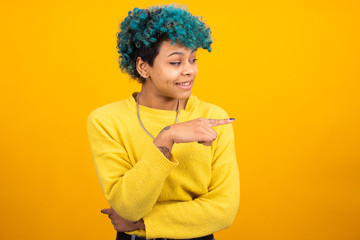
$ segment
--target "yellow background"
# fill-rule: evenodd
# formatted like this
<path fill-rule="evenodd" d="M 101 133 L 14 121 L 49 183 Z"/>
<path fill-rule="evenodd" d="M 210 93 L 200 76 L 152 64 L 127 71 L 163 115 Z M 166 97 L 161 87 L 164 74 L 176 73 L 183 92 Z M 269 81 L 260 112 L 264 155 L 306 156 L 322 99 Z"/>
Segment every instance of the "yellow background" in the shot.
<path fill-rule="evenodd" d="M 199 51 L 199 72 L 193 93 L 201 99 L 222 106 L 235 120 L 236 147 L 241 177 L 241 203 L 237 218 L 231 228 L 216 234 L 217 240 L 237 239 L 246 240 L 295 240 L 299 239 L 350 240 L 360 239 L 360 113 L 360 65 L 360 2 L 356 0 L 281 1 L 277 0 L 219 1 L 215 2 L 187 0 L 183 2 L 194 15 L 202 15 L 212 29 L 214 39 L 213 52 Z M 131 93 L 140 89 L 139 85 L 120 72 L 117 61 L 116 34 L 120 22 L 133 7 L 146 7 L 150 5 L 170 2 L 142 1 L 89 0 L 67 1 L 7 1 L 0 2 L 1 47 L 0 80 L 1 115 L 0 122 L 1 170 L 0 239 L 8 240 L 23 239 L 115 239 L 115 233 L 108 219 L 99 210 L 108 206 L 99 187 L 92 163 L 86 132 L 86 119 L 90 111 L 105 104 L 129 97 Z"/>

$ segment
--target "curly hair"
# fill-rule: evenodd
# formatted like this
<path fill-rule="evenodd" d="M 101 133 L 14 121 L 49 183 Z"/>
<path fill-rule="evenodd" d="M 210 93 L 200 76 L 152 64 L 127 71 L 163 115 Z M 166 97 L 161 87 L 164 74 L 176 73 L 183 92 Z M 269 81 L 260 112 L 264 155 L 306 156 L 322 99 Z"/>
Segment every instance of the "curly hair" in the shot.
<path fill-rule="evenodd" d="M 161 43 L 166 40 L 172 40 L 172 44 L 176 42 L 193 50 L 200 48 L 200 47 L 211 52 L 211 43 L 212 43 L 210 27 L 205 24 L 201 17 L 192 15 L 188 10 L 183 7 L 172 4 L 172 5 L 155 6 L 145 9 L 134 8 L 133 11 L 129 11 L 128 16 L 120 23 L 120 32 L 117 33 L 117 47 L 119 55 L 119 64 L 122 71 L 128 73 L 132 79 L 136 79 L 141 83 L 146 80 L 137 72 L 136 65 L 136 59 L 139 57 L 153 67 L 154 58 L 158 55 Z"/>

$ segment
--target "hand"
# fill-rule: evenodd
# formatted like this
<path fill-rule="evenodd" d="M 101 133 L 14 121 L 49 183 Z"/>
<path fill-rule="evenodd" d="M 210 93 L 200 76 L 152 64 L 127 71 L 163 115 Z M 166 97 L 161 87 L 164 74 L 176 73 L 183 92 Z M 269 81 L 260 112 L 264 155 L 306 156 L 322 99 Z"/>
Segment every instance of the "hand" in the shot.
<path fill-rule="evenodd" d="M 193 120 L 181 123 L 168 126 L 163 129 L 158 136 L 166 132 L 171 135 L 171 140 L 175 143 L 181 143 L 198 142 L 202 144 L 207 146 L 211 146 L 212 142 L 216 139 L 217 133 L 211 127 L 232 123 L 235 119 L 209 119 L 199 118 Z"/>
<path fill-rule="evenodd" d="M 174 143 L 182 143 L 197 142 L 206 146 L 211 146 L 212 142 L 216 139 L 217 133 L 211 127 L 232 123 L 235 119 L 209 119 L 199 118 L 181 123 L 168 126 L 163 129 L 154 140 L 154 143 L 164 155 L 166 157 L 170 160 L 171 152 Z"/>
<path fill-rule="evenodd" d="M 144 221 L 142 219 L 135 223 L 133 222 L 128 221 L 124 219 L 120 216 L 111 208 L 109 209 L 102 209 L 100 213 L 107 214 L 109 218 L 110 218 L 115 230 L 119 232 L 128 232 L 133 231 L 137 229 L 145 229 Z"/>

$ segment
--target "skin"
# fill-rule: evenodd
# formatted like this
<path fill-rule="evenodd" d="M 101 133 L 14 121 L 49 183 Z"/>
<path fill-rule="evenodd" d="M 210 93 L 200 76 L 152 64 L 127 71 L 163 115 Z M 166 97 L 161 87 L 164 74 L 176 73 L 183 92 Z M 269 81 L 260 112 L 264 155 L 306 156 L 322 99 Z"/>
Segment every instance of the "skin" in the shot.
<path fill-rule="evenodd" d="M 177 43 L 171 44 L 171 41 L 163 41 L 159 49 L 159 54 L 155 57 L 153 67 L 139 57 L 137 60 L 137 70 L 146 80 L 142 85 L 141 94 L 139 98 L 139 104 L 156 109 L 171 110 L 176 109 L 178 100 L 180 98 L 180 109 L 185 109 L 186 103 L 191 94 L 191 88 L 186 90 L 178 87 L 175 83 L 191 81 L 193 84 L 198 71 L 196 60 L 196 50 L 193 51 L 186 47 Z"/>
<path fill-rule="evenodd" d="M 177 83 L 190 81 L 193 84 L 198 71 L 196 60 L 196 49 L 195 51 L 176 43 L 171 45 L 171 41 L 163 41 L 160 47 L 159 52 L 154 61 L 153 67 L 139 57 L 137 60 L 137 71 L 146 79 L 142 86 L 141 94 L 139 97 L 139 104 L 156 109 L 169 110 L 176 110 L 178 101 L 180 99 L 180 109 L 185 109 L 187 101 L 191 94 L 192 87 L 188 89 L 184 89 L 178 86 Z M 209 119 L 200 118 L 164 127 L 162 131 L 157 135 L 153 142 L 164 155 L 166 158 L 170 159 L 172 148 L 175 143 L 184 143 L 197 142 L 206 146 L 211 146 L 212 142 L 216 139 L 217 133 L 211 128 L 220 125 L 232 123 L 235 119 Z M 127 221 L 120 216 L 111 208 L 107 209 L 103 209 L 101 212 L 108 215 L 115 229 L 120 232 L 127 232 L 139 229 L 145 229 L 145 225 L 142 219 L 135 223 Z"/>

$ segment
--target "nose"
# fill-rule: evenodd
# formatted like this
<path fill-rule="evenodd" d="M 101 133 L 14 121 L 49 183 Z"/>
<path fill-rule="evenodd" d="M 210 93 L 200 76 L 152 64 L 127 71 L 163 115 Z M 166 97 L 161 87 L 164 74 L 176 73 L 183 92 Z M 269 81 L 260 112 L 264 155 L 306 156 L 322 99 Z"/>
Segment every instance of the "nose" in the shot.
<path fill-rule="evenodd" d="M 190 75 L 194 74 L 195 70 L 194 68 L 196 68 L 196 65 L 189 62 L 190 61 L 185 61 L 187 62 L 183 65 L 183 69 L 182 74 L 185 75 Z"/>

